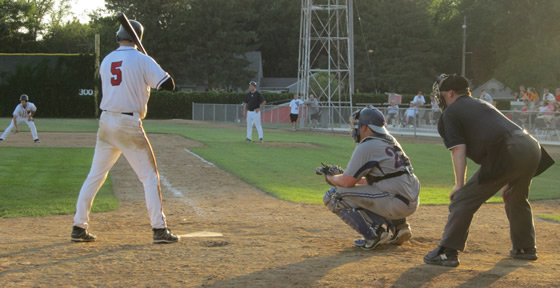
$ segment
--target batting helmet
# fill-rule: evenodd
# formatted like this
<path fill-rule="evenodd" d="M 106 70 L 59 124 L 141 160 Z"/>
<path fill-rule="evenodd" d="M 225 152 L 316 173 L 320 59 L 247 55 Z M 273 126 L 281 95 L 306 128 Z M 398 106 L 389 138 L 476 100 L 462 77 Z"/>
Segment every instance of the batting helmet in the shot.
<path fill-rule="evenodd" d="M 117 42 L 118 42 L 122 40 L 128 40 L 134 42 L 134 37 L 127 32 L 121 24 L 119 28 L 119 29 L 116 33 Z M 135 20 L 129 20 L 130 23 L 137 35 L 140 41 L 142 40 L 144 28 L 141 23 Z"/>
<path fill-rule="evenodd" d="M 22 101 L 29 101 L 29 99 L 28 95 L 24 94 L 21 95 L 19 100 Z"/>
<path fill-rule="evenodd" d="M 380 134 L 390 134 L 385 127 L 386 122 L 383 114 L 376 107 L 370 106 L 357 111 L 353 113 L 350 119 L 351 126 L 352 132 L 352 136 L 355 142 L 359 143 L 360 139 L 360 128 L 364 125 L 366 125 L 373 131 Z"/>

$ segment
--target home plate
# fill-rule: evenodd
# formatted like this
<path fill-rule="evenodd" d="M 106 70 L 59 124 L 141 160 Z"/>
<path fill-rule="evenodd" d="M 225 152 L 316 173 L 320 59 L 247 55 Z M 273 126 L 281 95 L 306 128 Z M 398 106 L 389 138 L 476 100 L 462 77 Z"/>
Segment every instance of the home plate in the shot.
<path fill-rule="evenodd" d="M 198 232 L 193 232 L 188 234 L 178 235 L 182 238 L 186 238 L 203 237 L 223 237 L 223 234 L 221 233 L 216 232 L 200 231 L 196 231 Z"/>

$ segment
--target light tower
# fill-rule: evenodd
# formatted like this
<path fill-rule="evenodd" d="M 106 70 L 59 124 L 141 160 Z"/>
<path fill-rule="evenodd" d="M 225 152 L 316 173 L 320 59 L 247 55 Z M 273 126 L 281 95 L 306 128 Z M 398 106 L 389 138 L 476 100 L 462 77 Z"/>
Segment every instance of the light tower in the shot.
<path fill-rule="evenodd" d="M 336 119 L 338 123 L 345 123 L 352 108 L 352 96 L 354 89 L 354 58 L 353 35 L 353 7 L 352 0 L 302 0 L 299 50 L 298 85 L 298 94 L 307 100 L 311 93 L 323 104 L 322 113 L 328 110 L 328 123 L 331 128 Z M 343 106 L 349 106 L 350 110 L 340 108 Z"/>

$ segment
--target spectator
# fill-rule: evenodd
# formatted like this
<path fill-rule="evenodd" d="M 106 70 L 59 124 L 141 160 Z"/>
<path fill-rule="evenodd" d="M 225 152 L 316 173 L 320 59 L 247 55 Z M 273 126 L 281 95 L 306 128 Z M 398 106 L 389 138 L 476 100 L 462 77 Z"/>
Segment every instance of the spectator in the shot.
<path fill-rule="evenodd" d="M 545 100 L 542 102 L 542 106 L 539 107 L 539 111 L 537 115 L 535 124 L 537 127 L 541 127 L 541 128 L 546 126 L 550 127 L 550 124 L 552 124 L 552 119 L 554 115 L 554 107 L 553 103 L 556 103 L 553 101 L 549 101 Z"/>
<path fill-rule="evenodd" d="M 431 109 L 429 113 L 429 118 L 431 126 L 432 125 L 437 124 L 438 121 L 441 115 L 441 110 L 438 105 L 437 101 L 433 95 L 429 98 L 431 98 Z"/>
<path fill-rule="evenodd" d="M 392 123 L 393 127 L 397 124 L 398 124 L 399 116 L 399 107 L 395 102 L 393 99 L 390 103 L 390 106 L 387 107 L 387 124 L 391 125 Z"/>
<path fill-rule="evenodd" d="M 555 100 L 556 102 L 560 102 L 560 88 L 557 88 L 556 91 Z"/>
<path fill-rule="evenodd" d="M 527 93 L 528 98 L 531 102 L 532 101 L 536 98 L 540 98 L 537 95 L 535 88 L 531 87 L 529 87 Z"/>
<path fill-rule="evenodd" d="M 415 118 L 411 120 L 414 120 L 417 116 L 421 116 L 420 115 L 418 107 L 419 107 L 423 106 L 426 102 L 422 91 L 418 91 L 418 93 L 410 103 L 410 108 L 408 108 L 405 112 L 405 125 L 403 126 L 412 125 L 410 117 Z"/>
<path fill-rule="evenodd" d="M 293 98 L 289 104 L 290 108 L 290 118 L 292 126 L 292 131 L 296 131 L 296 123 L 299 116 L 300 104 L 301 106 L 304 102 L 302 100 L 298 99 L 298 94 L 294 94 Z"/>
<path fill-rule="evenodd" d="M 415 121 L 415 119 L 417 112 L 417 107 L 412 106 L 405 110 L 404 121 L 400 124 L 402 124 L 402 127 L 412 126 Z"/>
<path fill-rule="evenodd" d="M 520 85 L 519 88 L 519 96 L 523 99 L 529 99 L 524 85 Z"/>
<path fill-rule="evenodd" d="M 519 92 L 514 92 L 514 100 L 518 102 L 522 101 L 520 100 L 521 98 L 519 94 Z"/>
<path fill-rule="evenodd" d="M 518 124 L 524 128 L 526 128 L 527 121 L 529 118 L 530 105 L 528 100 L 526 99 L 524 99 L 524 107 L 521 108 L 521 111 Z"/>
<path fill-rule="evenodd" d="M 318 126 L 318 122 L 320 121 L 320 112 L 318 100 L 313 96 L 315 95 L 310 94 L 308 99 L 305 103 L 306 106 L 309 106 L 309 110 L 310 116 L 312 123 L 312 127 L 315 128 Z"/>
<path fill-rule="evenodd" d="M 555 102 L 556 101 L 555 96 L 551 93 L 550 93 L 548 88 L 544 88 L 543 91 L 543 95 L 542 100 L 545 101 L 543 100 L 551 101 Z"/>
<path fill-rule="evenodd" d="M 555 102 L 554 105 L 555 109 L 553 110 L 555 111 L 553 117 L 553 121 L 552 121 L 554 129 L 559 129 L 560 127 L 560 102 Z M 560 138 L 560 135 L 559 136 Z"/>
<path fill-rule="evenodd" d="M 483 100 L 491 104 L 492 106 L 493 104 L 493 99 L 490 94 L 485 91 L 487 90 L 482 90 L 481 93 L 480 100 Z"/>

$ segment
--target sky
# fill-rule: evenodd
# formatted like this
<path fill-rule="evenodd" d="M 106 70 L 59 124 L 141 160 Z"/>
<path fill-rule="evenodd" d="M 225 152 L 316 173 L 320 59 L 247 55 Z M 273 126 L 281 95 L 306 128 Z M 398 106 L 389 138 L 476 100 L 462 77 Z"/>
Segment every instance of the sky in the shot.
<path fill-rule="evenodd" d="M 86 23 L 89 21 L 89 17 L 86 15 L 89 13 L 93 10 L 95 10 L 99 8 L 104 8 L 105 0 L 73 0 L 72 3 L 72 11 L 75 15 L 82 23 Z"/>

